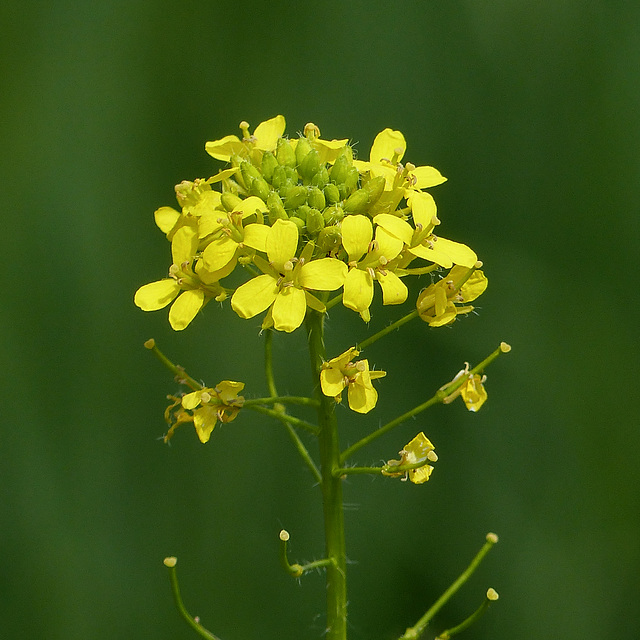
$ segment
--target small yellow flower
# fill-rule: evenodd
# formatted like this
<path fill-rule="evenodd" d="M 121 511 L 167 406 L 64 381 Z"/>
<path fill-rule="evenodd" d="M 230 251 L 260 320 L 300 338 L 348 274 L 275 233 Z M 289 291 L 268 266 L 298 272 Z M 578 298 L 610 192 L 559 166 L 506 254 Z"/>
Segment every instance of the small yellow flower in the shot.
<path fill-rule="evenodd" d="M 475 412 L 482 406 L 487 399 L 487 393 L 484 387 L 484 383 L 487 375 L 471 374 L 469 370 L 469 363 L 465 363 L 465 368 L 457 373 L 453 380 L 449 383 L 440 389 L 445 389 L 464 376 L 465 379 L 462 385 L 455 391 L 444 399 L 442 403 L 449 404 L 459 396 L 461 396 L 468 410 Z"/>
<path fill-rule="evenodd" d="M 387 462 L 387 469 L 383 469 L 382 474 L 391 477 L 402 477 L 403 480 L 409 479 L 412 483 L 421 484 L 429 480 L 431 474 L 434 468 L 430 465 L 426 464 L 428 461 L 433 462 L 437 461 L 438 457 L 435 453 L 435 447 L 422 431 L 416 436 L 399 452 L 401 460 L 391 460 Z M 392 467 L 400 467 L 406 465 L 421 465 L 415 468 L 393 471 Z"/>
<path fill-rule="evenodd" d="M 349 408 L 359 413 L 367 413 L 374 408 L 377 402 L 378 394 L 372 384 L 372 380 L 386 376 L 386 371 L 370 371 L 368 360 L 360 360 L 353 363 L 353 359 L 359 355 L 359 351 L 353 347 L 336 358 L 324 363 L 320 375 L 321 388 L 325 396 L 334 397 L 336 402 L 341 402 L 343 389 L 347 388 Z"/>
<path fill-rule="evenodd" d="M 175 232 L 172 242 L 173 263 L 169 270 L 169 277 L 140 287 L 134 297 L 135 304 L 144 311 L 153 311 L 161 309 L 173 302 L 169 314 L 169 320 L 172 327 L 176 331 L 185 329 L 191 322 L 203 306 L 212 298 L 223 300 L 227 294 L 217 280 L 228 275 L 229 270 L 214 272 L 208 272 L 199 261 L 194 270 L 191 268 L 198 246 L 197 230 L 192 226 L 182 226 Z"/>
<path fill-rule="evenodd" d="M 272 227 L 266 227 L 266 234 L 250 239 L 245 238 L 245 244 L 255 241 L 254 248 L 266 251 L 269 262 L 255 255 L 254 262 L 264 272 L 238 288 L 232 296 L 231 306 L 240 317 L 247 319 L 269 309 L 262 328 L 273 326 L 276 330 L 291 332 L 302 324 L 308 306 L 322 313 L 326 311 L 324 304 L 313 295 L 311 291 L 329 291 L 339 289 L 344 282 L 348 269 L 344 263 L 334 258 L 311 259 L 314 244 L 308 243 L 299 258 L 295 258 L 299 235 L 298 227 L 293 221 L 277 219 Z"/>
<path fill-rule="evenodd" d="M 180 408 L 175 412 L 176 402 L 168 408 L 167 416 L 172 425 L 165 437 L 165 443 L 169 440 L 178 425 L 187 422 L 193 422 L 198 436 L 202 443 L 208 442 L 212 432 L 218 421 L 227 422 L 234 420 L 244 403 L 244 397 L 237 395 L 244 387 L 244 383 L 231 381 L 222 381 L 214 388 L 204 388 L 184 395 L 180 401 Z"/>
<path fill-rule="evenodd" d="M 470 270 L 460 266 L 454 266 L 447 276 L 423 290 L 419 295 L 416 304 L 420 317 L 431 326 L 442 326 L 453 322 L 457 315 L 471 312 L 474 307 L 465 303 L 473 301 L 482 294 L 488 285 L 488 281 L 481 270 L 475 269 Z"/>

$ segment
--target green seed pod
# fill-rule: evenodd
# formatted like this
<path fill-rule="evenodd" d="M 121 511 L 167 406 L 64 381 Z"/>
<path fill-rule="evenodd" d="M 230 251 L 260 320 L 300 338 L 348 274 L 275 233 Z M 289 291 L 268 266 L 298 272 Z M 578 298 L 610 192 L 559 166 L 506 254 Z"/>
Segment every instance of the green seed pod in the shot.
<path fill-rule="evenodd" d="M 330 226 L 324 228 L 319 234 L 317 240 L 317 245 L 320 250 L 326 253 L 329 253 L 339 248 L 341 243 L 341 237 L 340 230 L 335 226 Z"/>
<path fill-rule="evenodd" d="M 306 202 L 308 191 L 307 187 L 301 186 L 292 186 L 289 190 L 285 199 L 284 204 L 285 209 L 290 210 L 296 209 L 300 206 Z"/>
<path fill-rule="evenodd" d="M 326 199 L 324 194 L 319 188 L 315 187 L 311 187 L 308 194 L 307 201 L 310 206 L 317 209 L 322 210 L 326 207 Z"/>
<path fill-rule="evenodd" d="M 338 185 L 344 182 L 347 177 L 350 164 L 346 156 L 341 154 L 336 160 L 329 173 L 330 181 Z"/>
<path fill-rule="evenodd" d="M 271 190 L 266 180 L 261 177 L 259 178 L 255 178 L 252 183 L 250 189 L 251 194 L 259 197 L 265 202 L 271 191 Z"/>
<path fill-rule="evenodd" d="M 326 208 L 323 212 L 323 217 L 326 225 L 334 225 L 345 217 L 345 212 L 340 205 L 332 205 Z"/>
<path fill-rule="evenodd" d="M 288 219 L 288 216 L 284 208 L 282 201 L 276 192 L 271 192 L 266 201 L 267 206 L 269 210 L 269 221 L 272 226 L 277 219 Z"/>
<path fill-rule="evenodd" d="M 310 181 L 316 173 L 320 170 L 321 166 L 319 155 L 316 150 L 311 150 L 304 158 L 298 167 L 298 172 L 303 179 Z"/>
<path fill-rule="evenodd" d="M 325 224 L 324 219 L 322 212 L 315 208 L 310 208 L 307 214 L 306 220 L 307 230 L 308 234 L 314 237 L 318 235 L 324 228 Z"/>
<path fill-rule="evenodd" d="M 296 216 L 292 216 L 288 219 L 292 221 L 293 221 L 297 226 L 300 232 L 306 231 L 305 230 L 305 221 L 300 218 Z"/>
<path fill-rule="evenodd" d="M 295 150 L 296 164 L 299 166 L 303 161 L 306 156 L 313 150 L 309 142 L 306 138 L 299 138 Z"/>
<path fill-rule="evenodd" d="M 226 211 L 230 212 L 237 206 L 242 202 L 242 199 L 235 194 L 227 191 L 221 194 L 221 202 Z"/>
<path fill-rule="evenodd" d="M 326 202 L 330 204 L 334 204 L 338 203 L 341 199 L 339 189 L 334 183 L 330 183 L 325 186 L 323 191 L 326 199 Z"/>
<path fill-rule="evenodd" d="M 275 169 L 279 166 L 276 158 L 271 152 L 267 151 L 263 153 L 262 162 L 262 173 L 265 180 L 271 182 Z"/>
<path fill-rule="evenodd" d="M 368 204 L 371 205 L 375 204 L 379 199 L 384 191 L 385 187 L 386 181 L 384 176 L 378 176 L 369 180 L 363 185 L 363 189 L 365 189 L 369 194 L 369 200 Z"/>
<path fill-rule="evenodd" d="M 369 194 L 367 190 L 363 189 L 359 189 L 355 191 L 348 197 L 343 206 L 346 213 L 359 213 L 364 210 L 368 203 L 369 199 Z"/>
<path fill-rule="evenodd" d="M 325 166 L 322 166 L 320 170 L 311 178 L 311 184 L 317 187 L 322 190 L 329 182 L 329 175 L 327 170 Z"/>
<path fill-rule="evenodd" d="M 295 168 L 296 164 L 296 158 L 294 150 L 288 140 L 284 138 L 280 138 L 277 140 L 276 157 L 280 165 Z"/>

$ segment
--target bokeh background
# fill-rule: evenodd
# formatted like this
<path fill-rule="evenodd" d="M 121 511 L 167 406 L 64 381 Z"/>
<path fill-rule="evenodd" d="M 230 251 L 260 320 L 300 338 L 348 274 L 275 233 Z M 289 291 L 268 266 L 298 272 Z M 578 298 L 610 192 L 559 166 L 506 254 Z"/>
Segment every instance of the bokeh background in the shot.
<path fill-rule="evenodd" d="M 434 621 L 433 633 L 457 623 L 478 606 L 488 585 L 502 596 L 466 638 L 640 638 L 640 546 L 637 264 L 640 168 L 640 10 L 637 3 L 597 0 L 467 0 L 387 2 L 127 1 L 6 1 L 0 6 L 0 110 L 4 286 L 0 328 L 3 403 L 0 451 L 0 615 L 3 639 L 194 638 L 173 608 L 163 557 L 176 554 L 186 606 L 223 639 L 322 638 L 324 585 L 318 573 L 296 583 L 277 564 L 277 532 L 284 526 L 292 533 L 291 556 L 304 561 L 322 556 L 320 497 L 280 426 L 250 414 L 216 430 L 205 447 L 188 427 L 163 446 L 165 394 L 178 390 L 168 373 L 141 346 L 149 336 L 199 379 L 244 379 L 249 395 L 264 395 L 259 319 L 245 322 L 212 303 L 186 332 L 172 333 L 165 311 L 145 315 L 131 301 L 136 287 L 163 276 L 169 263 L 169 246 L 152 221 L 155 208 L 174 203 L 173 184 L 215 173 L 220 165 L 204 153 L 204 142 L 235 132 L 242 118 L 253 125 L 282 112 L 292 136 L 313 120 L 326 138 L 350 137 L 365 158 L 374 136 L 386 126 L 405 132 L 411 162 L 436 165 L 450 180 L 434 190 L 444 236 L 470 243 L 482 259 L 491 284 L 477 314 L 438 331 L 416 321 L 366 352 L 371 362 L 389 373 L 380 383 L 379 412 L 357 420 L 341 409 L 348 443 L 427 397 L 468 361 L 476 363 L 505 339 L 514 349 L 488 370 L 489 401 L 476 416 L 459 403 L 435 408 L 360 453 L 362 465 L 388 459 L 420 429 L 436 443 L 440 459 L 431 482 L 420 487 L 372 478 L 351 479 L 346 489 L 352 639 L 392 639 L 414 622 L 468 562 L 491 530 L 502 539 L 472 579 Z M 275 354 L 281 391 L 303 393 L 308 378 L 302 331 L 275 338 Z M 337 308 L 330 319 L 330 349 L 347 347 L 367 331 L 356 315 Z M 377 310 L 371 328 L 383 327 L 399 310 Z"/>

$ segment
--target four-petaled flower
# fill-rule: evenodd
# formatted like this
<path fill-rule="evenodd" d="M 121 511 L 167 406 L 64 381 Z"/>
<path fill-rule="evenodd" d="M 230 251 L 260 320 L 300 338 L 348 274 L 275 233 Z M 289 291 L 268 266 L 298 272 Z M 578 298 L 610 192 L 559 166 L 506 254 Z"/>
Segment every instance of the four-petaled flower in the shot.
<path fill-rule="evenodd" d="M 347 387 L 349 408 L 359 413 L 367 413 L 374 408 L 377 402 L 378 394 L 372 384 L 372 380 L 384 377 L 387 372 L 370 370 L 368 360 L 353 361 L 359 354 L 358 350 L 352 347 L 339 356 L 323 364 L 320 376 L 321 388 L 325 396 L 334 397 L 336 402 L 341 402 L 342 392 Z"/>
<path fill-rule="evenodd" d="M 265 310 L 270 309 L 263 323 L 263 328 L 273 327 L 277 330 L 292 332 L 303 322 L 307 306 L 322 313 L 326 311 L 324 304 L 309 291 L 330 291 L 340 288 L 344 282 L 348 269 L 344 262 L 330 257 L 312 260 L 313 243 L 309 242 L 298 259 L 296 255 L 299 235 L 298 227 L 293 221 L 277 219 L 272 227 L 263 226 L 264 233 L 251 239 L 245 238 L 245 243 L 267 254 L 269 262 L 255 255 L 254 262 L 264 272 L 239 287 L 232 296 L 231 306 L 241 318 L 251 318 Z"/>
<path fill-rule="evenodd" d="M 475 412 L 482 406 L 487 399 L 487 393 L 484 387 L 484 383 L 486 380 L 486 375 L 472 374 L 469 369 L 469 363 L 465 362 L 465 368 L 457 373 L 453 380 L 449 383 L 440 388 L 443 390 L 450 386 L 464 377 L 464 383 L 442 401 L 447 405 L 460 396 L 461 396 L 468 410 Z"/>
<path fill-rule="evenodd" d="M 383 475 L 391 477 L 402 477 L 403 480 L 409 479 L 412 483 L 421 484 L 429 480 L 431 474 L 434 468 L 426 462 L 435 462 L 438 458 L 435 452 L 435 447 L 422 431 L 416 436 L 399 452 L 401 460 L 388 460 L 386 467 L 382 471 Z M 406 465 L 414 468 L 405 468 L 395 472 L 394 467 L 403 467 Z"/>
<path fill-rule="evenodd" d="M 244 383 L 231 381 L 222 381 L 214 388 L 204 388 L 187 394 L 182 397 L 180 403 L 182 410 L 178 411 L 174 423 L 165 437 L 165 443 L 171 437 L 176 426 L 187 421 L 193 421 L 198 437 L 202 443 L 208 442 L 211 434 L 218 421 L 227 422 L 234 420 L 244 403 L 244 397 L 237 395 L 244 387 Z"/>

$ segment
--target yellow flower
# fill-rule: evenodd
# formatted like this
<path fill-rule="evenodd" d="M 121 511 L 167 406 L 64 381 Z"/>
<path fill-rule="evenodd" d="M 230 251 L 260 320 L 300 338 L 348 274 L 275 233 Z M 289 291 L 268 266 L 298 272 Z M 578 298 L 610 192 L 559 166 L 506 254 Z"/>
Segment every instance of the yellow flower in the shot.
<path fill-rule="evenodd" d="M 189 421 L 193 421 L 198 437 L 202 443 L 208 442 L 212 432 L 218 421 L 227 422 L 234 420 L 244 403 L 244 397 L 237 395 L 244 387 L 244 383 L 231 381 L 222 381 L 214 388 L 204 388 L 190 393 L 183 396 L 180 402 L 181 408 L 174 416 L 172 425 L 165 437 L 165 442 L 169 440 L 178 425 Z M 175 404 L 169 408 L 169 414 L 175 406 Z"/>
<path fill-rule="evenodd" d="M 399 453 L 402 459 L 398 460 L 389 460 L 387 463 L 387 469 L 383 469 L 382 474 L 391 477 L 402 477 L 403 480 L 409 479 L 412 483 L 421 484 L 429 480 L 431 474 L 434 468 L 431 465 L 425 464 L 429 461 L 434 462 L 438 459 L 435 453 L 435 447 L 422 431 L 417 436 L 408 443 Z M 399 467 L 405 465 L 422 465 L 415 468 L 393 471 L 392 467 Z"/>
<path fill-rule="evenodd" d="M 487 393 L 483 385 L 486 380 L 486 375 L 471 374 L 469 370 L 469 363 L 465 363 L 465 368 L 457 373 L 453 380 L 449 383 L 441 388 L 441 390 L 450 386 L 464 376 L 465 379 L 461 386 L 443 400 L 443 403 L 448 404 L 452 402 L 459 396 L 461 396 L 468 410 L 475 412 L 482 406 L 487 399 Z"/>
<path fill-rule="evenodd" d="M 276 146 L 277 139 L 283 135 L 286 125 L 285 119 L 281 114 L 271 119 L 260 123 L 256 128 L 253 135 L 249 134 L 249 125 L 243 121 L 240 126 L 244 135 L 242 141 L 236 135 L 229 135 L 221 139 L 205 143 L 206 152 L 216 159 L 229 162 L 233 155 L 246 157 L 254 147 L 262 151 L 273 151 Z"/>
<path fill-rule="evenodd" d="M 350 215 L 343 219 L 341 227 L 342 243 L 347 253 L 350 267 L 344 284 L 343 305 L 358 312 L 366 323 L 370 320 L 369 308 L 374 296 L 373 281 L 378 280 L 383 292 L 383 304 L 401 304 L 407 299 L 408 289 L 388 264 L 398 256 L 404 247 L 404 243 L 379 225 L 376 230 L 375 240 L 373 240 L 373 227 L 369 218 L 362 215 Z M 411 234 L 411 228 L 407 223 L 397 218 L 393 218 L 400 224 L 407 225 Z"/>
<path fill-rule="evenodd" d="M 420 317 L 431 326 L 442 326 L 453 322 L 457 315 L 468 313 L 474 309 L 473 305 L 463 304 L 474 300 L 482 294 L 487 287 L 488 281 L 481 270 L 477 269 L 470 270 L 464 267 L 458 266 L 452 268 L 446 277 L 428 287 L 419 294 L 416 304 Z M 455 306 L 461 303 L 465 306 Z"/>
<path fill-rule="evenodd" d="M 172 251 L 173 263 L 169 270 L 169 278 L 147 284 L 138 289 L 134 298 L 135 304 L 144 311 L 158 310 L 173 302 L 169 314 L 169 320 L 172 327 L 176 331 L 185 329 L 191 322 L 203 306 L 212 298 L 220 300 L 226 298 L 226 293 L 217 280 L 228 275 L 228 271 L 209 272 L 199 262 L 196 266 L 195 271 L 191 268 L 198 246 L 197 230 L 192 226 L 182 226 L 175 232 L 172 242 Z"/>
<path fill-rule="evenodd" d="M 303 322 L 307 306 L 322 313 L 326 311 L 324 304 L 310 292 L 311 290 L 328 291 L 340 288 L 344 282 L 348 269 L 344 263 L 334 258 L 312 260 L 313 244 L 308 243 L 299 258 L 295 258 L 299 235 L 298 227 L 293 221 L 277 219 L 272 227 L 266 227 L 266 233 L 262 236 L 244 240 L 245 244 L 254 243 L 253 248 L 266 251 L 269 262 L 255 255 L 254 262 L 264 272 L 238 288 L 232 296 L 231 306 L 241 318 L 251 318 L 265 310 L 269 311 L 263 323 L 263 329 L 272 326 L 277 330 L 292 332 Z"/>
<path fill-rule="evenodd" d="M 325 396 L 334 397 L 336 402 L 341 402 L 343 389 L 347 388 L 349 406 L 353 410 L 360 413 L 367 413 L 374 408 L 377 402 L 378 395 L 372 384 L 372 380 L 387 376 L 385 371 L 370 371 L 367 359 L 353 362 L 353 358 L 359 356 L 359 351 L 353 347 L 339 356 L 323 364 L 320 376 L 321 388 Z"/>

